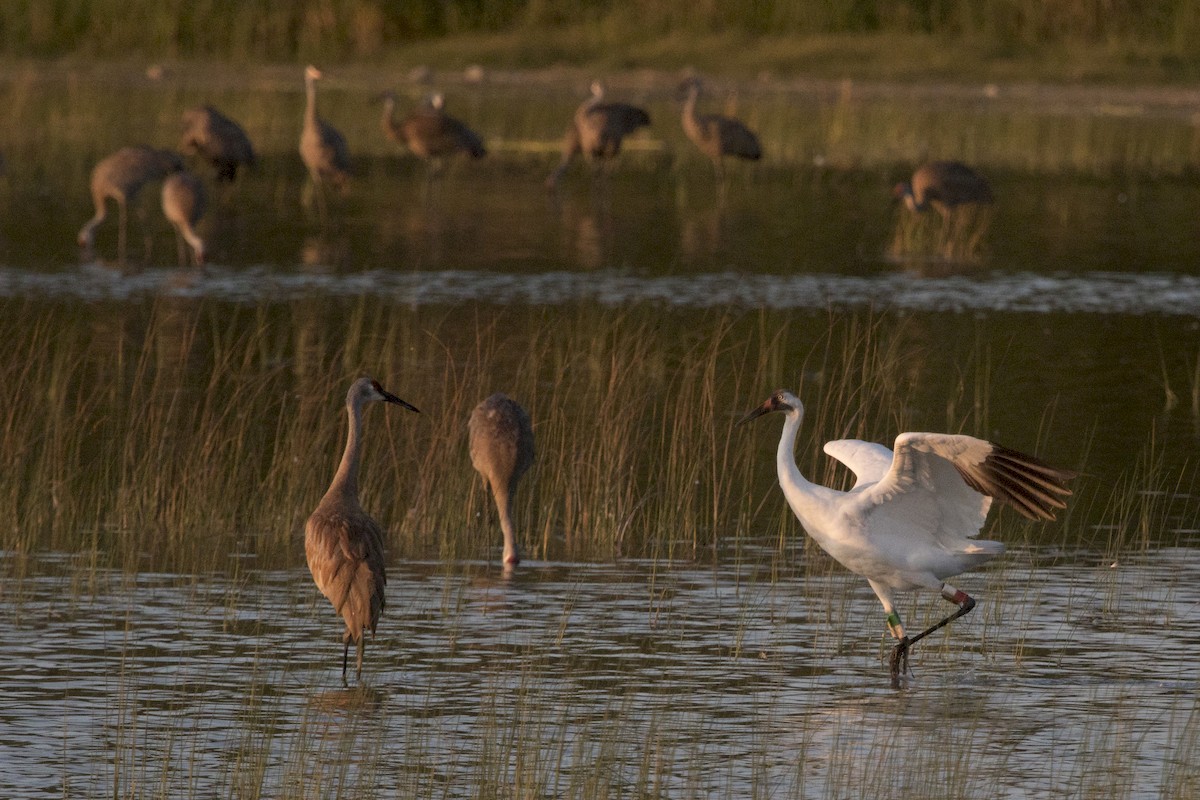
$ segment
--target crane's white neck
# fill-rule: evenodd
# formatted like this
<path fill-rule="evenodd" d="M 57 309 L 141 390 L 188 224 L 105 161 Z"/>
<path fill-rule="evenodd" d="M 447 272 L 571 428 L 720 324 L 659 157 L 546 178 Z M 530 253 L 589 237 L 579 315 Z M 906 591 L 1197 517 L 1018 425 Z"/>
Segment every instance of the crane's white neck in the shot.
<path fill-rule="evenodd" d="M 795 409 L 786 414 L 782 433 L 777 451 L 777 474 L 782 489 L 789 504 L 807 530 L 812 530 L 806 523 L 814 504 L 826 489 L 810 482 L 801 474 L 794 456 L 795 441 L 803 419 L 803 409 Z"/>

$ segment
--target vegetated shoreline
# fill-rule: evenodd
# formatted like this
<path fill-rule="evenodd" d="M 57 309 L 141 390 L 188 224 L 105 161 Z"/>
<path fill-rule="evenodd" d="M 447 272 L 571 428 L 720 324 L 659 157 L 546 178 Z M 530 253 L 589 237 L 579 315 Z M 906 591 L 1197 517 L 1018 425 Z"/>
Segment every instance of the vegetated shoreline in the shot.
<path fill-rule="evenodd" d="M 443 88 L 469 85 L 583 91 L 593 79 L 600 77 L 613 89 L 651 93 L 674 92 L 682 77 L 699 72 L 724 86 L 750 92 L 792 93 L 836 99 L 851 93 L 856 100 L 904 98 L 913 102 L 938 99 L 987 102 L 998 108 L 1037 106 L 1041 111 L 1120 116 L 1172 116 L 1200 120 L 1200 85 L 1148 81 L 1137 84 L 1025 79 L 1005 80 L 968 79 L 954 80 L 937 77 L 829 77 L 816 74 L 783 75 L 767 70 L 752 76 L 686 67 L 675 69 L 656 67 L 612 69 L 601 66 L 556 65 L 536 68 L 491 68 L 482 63 L 444 69 L 423 64 L 355 62 L 332 65 L 328 72 L 327 86 L 373 92 L 404 85 L 426 84 Z M 148 87 L 159 84 L 196 90 L 303 90 L 298 77 L 299 63 L 250 64 L 207 60 L 85 60 L 69 57 L 57 59 L 0 59 L 0 88 L 22 82 L 78 81 Z"/>

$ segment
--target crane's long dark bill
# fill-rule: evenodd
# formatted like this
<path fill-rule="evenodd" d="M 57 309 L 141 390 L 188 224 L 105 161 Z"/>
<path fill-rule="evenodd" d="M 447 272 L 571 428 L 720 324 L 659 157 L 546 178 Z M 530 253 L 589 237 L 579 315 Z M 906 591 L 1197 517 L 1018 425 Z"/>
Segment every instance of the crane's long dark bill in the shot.
<path fill-rule="evenodd" d="M 419 409 L 406 401 L 390 393 L 385 390 L 381 390 L 383 396 L 385 401 L 402 406 L 413 412 L 420 413 Z"/>
<path fill-rule="evenodd" d="M 735 425 L 741 425 L 773 411 L 774 407 L 770 399 L 764 404 L 748 413 L 736 422 Z"/>

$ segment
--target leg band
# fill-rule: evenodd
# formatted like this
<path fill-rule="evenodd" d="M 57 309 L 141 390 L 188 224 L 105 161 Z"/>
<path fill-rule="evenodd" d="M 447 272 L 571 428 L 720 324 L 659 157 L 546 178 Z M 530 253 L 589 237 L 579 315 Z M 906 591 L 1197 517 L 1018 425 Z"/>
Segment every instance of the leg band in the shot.
<path fill-rule="evenodd" d="M 948 584 L 943 584 L 941 591 L 941 596 L 945 599 L 960 606 L 970 598 L 968 594 Z"/>
<path fill-rule="evenodd" d="M 896 639 L 903 639 L 905 635 L 904 629 L 899 615 L 893 610 L 886 615 L 886 622 L 889 630 Z"/>

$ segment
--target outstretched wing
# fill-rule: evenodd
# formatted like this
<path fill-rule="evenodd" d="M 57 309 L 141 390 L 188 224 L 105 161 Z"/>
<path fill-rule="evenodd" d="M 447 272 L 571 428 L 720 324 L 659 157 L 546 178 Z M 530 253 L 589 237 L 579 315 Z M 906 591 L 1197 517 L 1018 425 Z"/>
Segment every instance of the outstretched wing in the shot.
<path fill-rule="evenodd" d="M 1051 467 L 1033 457 L 981 439 L 962 435 L 905 432 L 896 438 L 892 465 L 876 485 L 864 488 L 858 499 L 860 509 L 865 517 L 882 514 L 885 521 L 928 533 L 944 547 L 961 548 L 966 544 L 963 539 L 976 536 L 982 526 L 993 498 L 1007 504 L 1029 519 L 1051 520 L 1057 510 L 1065 507 L 1064 497 L 1072 494 L 1064 482 L 1075 476 L 1072 472 Z"/>
<path fill-rule="evenodd" d="M 854 488 L 877 482 L 882 479 L 892 465 L 893 451 L 882 445 L 855 439 L 844 439 L 827 442 L 823 448 L 825 453 L 842 463 L 854 473 L 857 479 Z"/>

